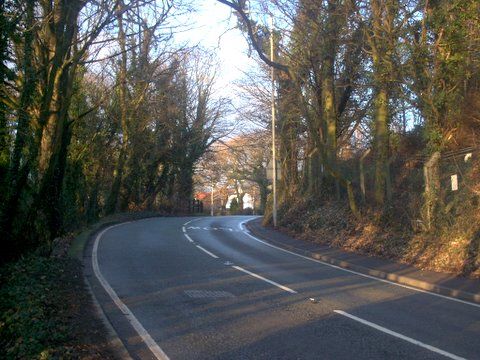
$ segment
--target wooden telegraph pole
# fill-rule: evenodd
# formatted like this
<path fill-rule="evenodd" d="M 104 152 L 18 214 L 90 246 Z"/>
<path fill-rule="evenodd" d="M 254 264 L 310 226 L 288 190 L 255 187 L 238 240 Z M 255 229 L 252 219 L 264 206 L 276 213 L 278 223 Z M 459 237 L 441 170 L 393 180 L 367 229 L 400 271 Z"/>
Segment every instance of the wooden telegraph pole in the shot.
<path fill-rule="evenodd" d="M 273 181 L 272 179 L 273 205 L 272 214 L 274 227 L 278 226 L 277 225 L 277 194 L 276 183 L 277 177 L 276 154 L 276 124 L 275 101 L 275 70 L 273 66 L 271 68 L 271 106 L 272 128 L 272 149 Z M 270 57 L 272 62 L 274 62 L 274 25 L 273 16 L 271 16 L 270 21 Z"/>

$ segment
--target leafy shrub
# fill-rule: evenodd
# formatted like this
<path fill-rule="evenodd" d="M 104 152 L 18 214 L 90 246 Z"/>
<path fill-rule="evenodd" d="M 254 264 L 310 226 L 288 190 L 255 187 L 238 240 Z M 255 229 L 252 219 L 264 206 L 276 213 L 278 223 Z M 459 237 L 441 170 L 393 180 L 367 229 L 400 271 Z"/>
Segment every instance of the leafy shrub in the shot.
<path fill-rule="evenodd" d="M 64 260 L 31 255 L 13 263 L 5 265 L 0 272 L 0 282 L 2 286 L 0 290 L 0 351 L 6 359 L 29 358 L 49 358 L 57 352 L 56 348 L 67 341 L 69 335 L 67 321 L 64 315 L 68 305 L 64 298 L 61 286 L 64 275 Z"/>

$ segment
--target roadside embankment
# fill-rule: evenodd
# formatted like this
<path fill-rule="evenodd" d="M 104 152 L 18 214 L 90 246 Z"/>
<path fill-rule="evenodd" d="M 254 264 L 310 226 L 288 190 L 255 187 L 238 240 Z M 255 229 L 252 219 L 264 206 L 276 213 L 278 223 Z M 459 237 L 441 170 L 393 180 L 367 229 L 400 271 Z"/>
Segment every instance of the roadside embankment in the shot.
<path fill-rule="evenodd" d="M 373 247 L 373 251 L 364 246 L 361 242 L 354 248 L 348 246 L 348 241 L 354 242 L 359 239 L 352 233 L 343 233 L 333 228 L 335 224 L 331 222 L 331 232 L 309 231 L 301 232 L 292 230 L 286 226 L 276 229 L 262 225 L 260 217 L 246 224 L 248 229 L 256 236 L 274 245 L 316 260 L 350 270 L 354 272 L 378 278 L 446 296 L 474 302 L 480 303 L 480 278 L 472 276 L 468 277 L 462 276 L 458 273 L 454 273 L 426 270 L 403 261 L 398 261 L 398 257 L 391 253 L 395 247 L 388 248 L 390 256 L 386 256 L 385 252 L 379 252 L 377 248 Z M 377 238 L 369 240 L 378 242 L 377 246 L 385 246 L 386 238 Z M 426 247 L 425 252 L 430 254 L 431 250 Z M 442 254 L 431 254 L 431 256 L 442 256 Z M 458 257 L 455 253 L 451 255 Z"/>
<path fill-rule="evenodd" d="M 137 213 L 122 213 L 106 217 L 82 230 L 78 233 L 55 239 L 51 248 L 43 248 L 25 255 L 18 260 L 4 265 L 0 270 L 0 352 L 5 359 L 17 359 L 84 358 L 91 359 L 103 359 L 118 358 L 118 342 L 106 325 L 89 291 L 88 286 L 84 279 L 82 262 L 83 250 L 89 238 L 103 227 L 116 223 L 162 215 L 154 212 L 139 212 Z"/>

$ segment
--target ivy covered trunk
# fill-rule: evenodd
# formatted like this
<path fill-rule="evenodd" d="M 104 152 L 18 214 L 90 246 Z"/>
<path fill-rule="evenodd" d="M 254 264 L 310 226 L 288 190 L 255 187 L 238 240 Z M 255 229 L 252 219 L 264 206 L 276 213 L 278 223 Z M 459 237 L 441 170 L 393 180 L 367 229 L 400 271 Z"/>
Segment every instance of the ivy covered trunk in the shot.
<path fill-rule="evenodd" d="M 374 193 L 376 204 L 382 206 L 391 193 L 390 184 L 389 158 L 390 138 L 390 116 L 389 109 L 390 93 L 389 89 L 394 84 L 394 60 L 393 55 L 396 42 L 394 27 L 394 22 L 398 9 L 398 4 L 397 0 L 372 0 L 371 4 L 372 18 L 372 28 L 367 33 L 368 42 L 370 47 L 373 69 L 374 97 L 374 131 L 375 177 Z"/>

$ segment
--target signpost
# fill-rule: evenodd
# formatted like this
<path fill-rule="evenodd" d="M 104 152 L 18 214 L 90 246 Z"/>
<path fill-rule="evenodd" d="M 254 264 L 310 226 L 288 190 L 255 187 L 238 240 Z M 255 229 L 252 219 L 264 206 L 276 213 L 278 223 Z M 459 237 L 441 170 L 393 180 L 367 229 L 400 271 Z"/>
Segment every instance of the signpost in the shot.
<path fill-rule="evenodd" d="M 211 193 L 211 198 L 210 215 L 213 216 L 214 216 L 214 185 L 212 182 Z"/>

